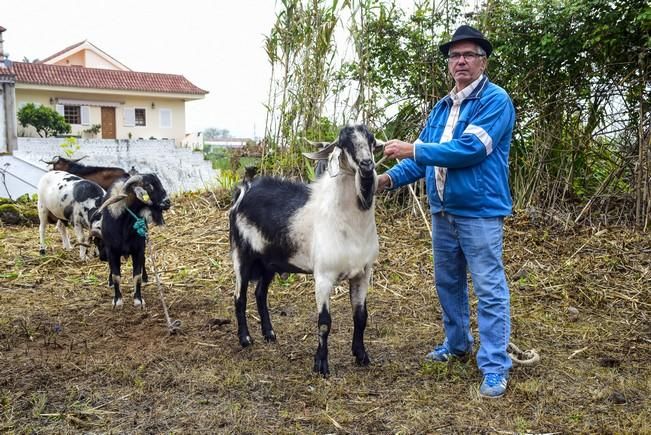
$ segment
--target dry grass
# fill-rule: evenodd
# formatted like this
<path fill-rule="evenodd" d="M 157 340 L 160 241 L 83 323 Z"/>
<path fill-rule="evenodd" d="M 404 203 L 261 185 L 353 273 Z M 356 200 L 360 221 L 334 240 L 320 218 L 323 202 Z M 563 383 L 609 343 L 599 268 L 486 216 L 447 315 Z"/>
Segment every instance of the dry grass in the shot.
<path fill-rule="evenodd" d="M 381 251 L 368 299 L 369 321 L 365 340 L 372 362 L 368 368 L 357 367 L 350 353 L 352 321 L 346 290 L 340 286 L 332 296 L 333 330 L 330 342 L 331 377 L 323 379 L 310 372 L 316 343 L 316 321 L 311 277 L 295 276 L 272 283 L 270 307 L 278 342 L 267 345 L 253 327 L 257 323 L 254 301 L 248 311 L 256 343 L 244 351 L 239 347 L 232 305 L 233 278 L 228 254 L 227 201 L 209 194 L 180 197 L 167 216 L 168 226 L 154 229 L 152 235 L 171 316 L 182 321 L 182 335 L 168 336 L 155 283 L 144 288 L 147 309 L 140 311 L 126 304 L 124 310 L 111 310 L 112 290 L 107 287 L 107 265 L 96 261 L 80 264 L 77 251 L 63 252 L 54 227 L 48 229 L 49 248 L 47 256 L 39 257 L 37 227 L 0 227 L 0 432 L 76 433 L 80 432 L 195 433 L 497 433 L 528 432 L 594 433 L 651 432 L 651 356 L 650 235 L 613 227 L 604 233 L 588 228 L 565 230 L 554 225 L 536 226 L 522 215 L 507 222 L 505 260 L 512 290 L 513 340 L 521 347 L 539 349 L 543 359 L 538 366 L 515 368 L 506 398 L 494 402 L 478 398 L 480 375 L 474 362 L 444 366 L 422 363 L 422 357 L 442 336 L 439 311 L 431 280 L 431 256 L 428 236 L 418 215 L 388 207 L 378 211 Z M 123 271 L 125 286 L 130 287 L 130 263 Z"/>

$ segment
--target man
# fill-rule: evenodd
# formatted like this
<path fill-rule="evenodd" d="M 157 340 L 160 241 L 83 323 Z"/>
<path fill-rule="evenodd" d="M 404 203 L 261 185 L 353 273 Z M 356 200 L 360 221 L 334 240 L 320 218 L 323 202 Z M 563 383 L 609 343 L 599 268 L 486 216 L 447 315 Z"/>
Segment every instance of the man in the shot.
<path fill-rule="evenodd" d="M 508 180 L 508 159 L 515 115 L 511 99 L 503 89 L 489 81 L 484 74 L 492 48 L 491 44 L 478 30 L 463 24 L 455 32 L 451 41 L 439 47 L 448 60 L 448 69 L 455 82 L 455 88 L 434 107 L 418 140 L 413 144 L 397 140 L 387 141 L 384 152 L 386 156 L 403 160 L 378 178 L 379 191 L 404 185 L 425 177 L 432 219 L 435 283 L 443 314 L 445 340 L 425 357 L 431 361 L 446 362 L 453 358 L 466 359 L 472 351 L 473 339 L 471 333 L 466 270 L 470 272 L 478 302 L 478 325 L 480 344 L 476 359 L 483 376 L 479 394 L 491 398 L 501 397 L 506 390 L 511 361 L 507 353 L 510 334 L 510 308 L 509 293 L 502 261 L 503 219 L 511 213 L 512 205 Z"/>

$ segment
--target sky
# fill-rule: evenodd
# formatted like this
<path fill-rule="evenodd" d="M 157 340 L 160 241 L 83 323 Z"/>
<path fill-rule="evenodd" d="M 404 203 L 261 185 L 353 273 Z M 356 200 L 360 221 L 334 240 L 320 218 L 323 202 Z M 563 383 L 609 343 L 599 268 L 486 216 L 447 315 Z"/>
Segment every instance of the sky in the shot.
<path fill-rule="evenodd" d="M 134 71 L 180 74 L 202 89 L 209 91 L 204 100 L 186 102 L 186 132 L 197 132 L 211 127 L 229 130 L 235 137 L 258 137 L 263 135 L 266 111 L 263 105 L 266 101 L 271 71 L 264 48 L 264 35 L 268 35 L 275 20 L 275 0 L 189 0 L 183 1 L 153 0 L 14 0 L 3 3 L 0 25 L 7 29 L 3 35 L 5 51 L 12 61 L 43 59 L 70 45 L 87 40 Z"/>

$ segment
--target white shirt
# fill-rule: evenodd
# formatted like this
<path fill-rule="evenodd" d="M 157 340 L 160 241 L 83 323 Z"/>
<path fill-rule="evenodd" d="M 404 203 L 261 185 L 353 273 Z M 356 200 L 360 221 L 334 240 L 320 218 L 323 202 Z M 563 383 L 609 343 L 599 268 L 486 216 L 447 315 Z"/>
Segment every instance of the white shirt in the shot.
<path fill-rule="evenodd" d="M 479 78 L 474 81 L 468 86 L 458 92 L 453 89 L 449 94 L 453 104 L 447 120 L 445 128 L 439 142 L 441 143 L 450 141 L 452 138 L 453 132 L 459 118 L 461 104 L 475 89 L 483 78 L 483 73 Z M 435 166 L 436 182 L 436 186 L 439 198 L 443 204 L 444 191 L 447 174 L 447 168 Z"/>

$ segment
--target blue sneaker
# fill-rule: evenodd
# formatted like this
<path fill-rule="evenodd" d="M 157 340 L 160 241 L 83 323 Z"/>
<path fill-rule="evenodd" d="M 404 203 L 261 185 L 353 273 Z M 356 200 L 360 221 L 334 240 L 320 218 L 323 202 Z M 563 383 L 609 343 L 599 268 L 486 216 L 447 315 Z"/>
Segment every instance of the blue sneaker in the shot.
<path fill-rule="evenodd" d="M 462 354 L 455 354 L 450 351 L 445 344 L 441 344 L 432 351 L 425 356 L 425 360 L 431 362 L 448 362 L 454 359 L 457 359 L 463 362 L 468 361 L 471 352 L 469 352 Z"/>
<path fill-rule="evenodd" d="M 484 377 L 481 385 L 479 391 L 480 396 L 486 398 L 498 398 L 503 396 L 506 390 L 508 381 L 506 376 L 502 374 L 496 373 L 487 373 Z"/>

